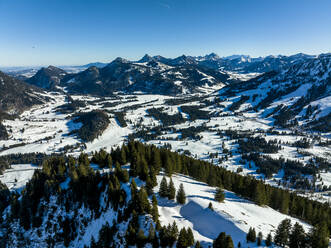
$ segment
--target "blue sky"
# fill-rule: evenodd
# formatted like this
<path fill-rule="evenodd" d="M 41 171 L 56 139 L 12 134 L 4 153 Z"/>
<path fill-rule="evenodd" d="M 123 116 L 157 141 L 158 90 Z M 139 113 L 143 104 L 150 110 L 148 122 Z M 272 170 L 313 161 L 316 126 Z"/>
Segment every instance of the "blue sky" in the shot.
<path fill-rule="evenodd" d="M 141 57 L 146 53 L 153 55 L 159 54 L 168 57 L 175 57 L 183 54 L 192 55 L 202 55 L 213 52 L 223 56 L 234 54 L 248 54 L 252 56 L 263 56 L 271 54 L 292 54 L 300 52 L 311 54 L 331 52 L 331 0 L 325 0 L 161 0 L 115 0 L 8 0 L 0 0 L 0 66 L 45 65 L 68 65 L 81 64 L 98 61 L 108 62 L 119 56 L 130 59 L 136 59 Z"/>

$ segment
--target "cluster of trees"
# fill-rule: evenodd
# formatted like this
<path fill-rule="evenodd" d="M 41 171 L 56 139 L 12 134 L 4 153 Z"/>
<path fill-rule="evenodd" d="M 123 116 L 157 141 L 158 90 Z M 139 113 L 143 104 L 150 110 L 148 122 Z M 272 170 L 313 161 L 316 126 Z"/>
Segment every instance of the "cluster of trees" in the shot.
<path fill-rule="evenodd" d="M 204 106 L 200 106 L 196 105 L 197 106 L 189 105 L 185 105 L 180 107 L 183 112 L 188 114 L 190 118 L 191 121 L 196 121 L 194 120 L 200 119 L 209 120 L 210 118 L 210 112 L 205 110 L 201 110 L 200 108 Z"/>
<path fill-rule="evenodd" d="M 91 161 L 101 166 L 114 169 L 109 173 L 101 174 L 90 167 L 90 161 L 87 155 L 82 153 L 77 160 L 71 157 L 53 157 L 44 161 L 42 170 L 37 170 L 21 195 L 12 194 L 6 202 L 6 196 L 2 208 L 6 207 L 11 202 L 11 219 L 18 219 L 20 224 L 27 230 L 31 228 L 40 228 L 43 218 L 50 217 L 45 209 L 46 205 L 41 206 L 41 201 L 48 201 L 53 194 L 57 196 L 59 206 L 64 206 L 67 212 L 84 205 L 90 208 L 95 217 L 99 216 L 104 208 L 100 204 L 100 198 L 103 192 L 107 192 L 106 207 L 110 206 L 119 213 L 116 222 L 111 226 L 103 228 L 104 238 L 97 242 L 113 242 L 106 234 L 115 232 L 117 227 L 120 223 L 128 221 L 128 228 L 125 236 L 126 244 L 140 246 L 149 242 L 155 247 L 177 241 L 184 246 L 191 235 L 188 229 L 177 232 L 175 227 L 162 227 L 159 222 L 158 215 L 157 201 L 152 189 L 157 185 L 156 176 L 162 168 L 169 177 L 174 173 L 182 173 L 213 186 L 230 190 L 261 205 L 267 205 L 286 214 L 299 218 L 318 227 L 318 233 L 331 230 L 331 207 L 326 203 L 321 203 L 304 198 L 285 190 L 268 185 L 249 176 L 243 176 L 206 162 L 173 152 L 166 148 L 158 148 L 152 145 L 146 145 L 133 141 L 108 153 L 102 150 L 93 154 Z M 66 231 L 57 238 L 56 242 L 61 241 L 68 244 L 74 239 L 77 231 L 79 215 L 60 220 L 61 228 Z M 149 214 L 154 222 L 151 228 L 150 237 L 145 236 L 139 224 L 139 216 Z M 135 181 L 131 179 L 129 197 L 121 184 L 130 182 L 130 176 L 136 177 L 145 182 L 145 186 L 138 189 Z M 173 198 L 175 194 L 171 181 L 159 191 L 163 196 Z M 224 233 L 215 243 L 214 247 L 231 247 L 231 243 Z M 182 186 L 178 190 L 176 200 L 181 204 L 185 204 L 185 192 Z M 129 173 L 121 166 L 130 162 Z M 70 178 L 67 188 L 61 184 Z M 222 200 L 221 190 L 216 195 L 221 195 L 218 199 Z M 224 243 L 228 246 L 215 246 Z M 169 195 L 169 188 L 173 191 Z M 49 222 L 52 228 L 53 222 Z M 148 197 L 152 198 L 151 203 Z"/>
<path fill-rule="evenodd" d="M 0 120 L 0 140 L 7 140 L 9 136 L 8 135 L 7 131 L 5 127 L 1 122 Z"/>
<path fill-rule="evenodd" d="M 255 152 L 262 153 L 276 153 L 281 149 L 281 145 L 277 145 L 277 141 L 275 140 L 271 140 L 267 142 L 264 138 L 260 137 L 246 137 L 243 139 L 239 139 L 238 141 L 240 153 L 249 153 L 253 151 Z"/>
<path fill-rule="evenodd" d="M 206 125 L 202 125 L 200 126 L 191 126 L 187 128 L 179 129 L 176 130 L 176 131 L 181 133 L 181 139 L 185 139 L 188 138 L 196 140 L 200 140 L 202 138 L 200 134 L 199 133 L 206 131 L 210 130 L 209 129 Z"/>
<path fill-rule="evenodd" d="M 212 186 L 218 186 L 232 191 L 241 196 L 249 199 L 260 205 L 267 205 L 281 212 L 304 220 L 312 224 L 316 224 L 322 222 L 326 222 L 327 226 L 331 229 L 331 209 L 328 203 L 322 203 L 310 200 L 304 197 L 299 196 L 286 190 L 264 184 L 264 183 L 249 176 L 243 176 L 214 165 L 205 161 L 201 161 L 169 150 L 165 148 L 159 149 L 154 146 L 146 145 L 131 140 L 125 148 L 127 157 L 131 164 L 131 171 L 139 174 L 143 171 L 145 175 L 149 174 L 145 172 L 148 164 L 153 172 L 159 171 L 159 168 L 164 168 L 165 172 L 169 175 L 173 173 L 181 173 L 190 176 L 199 181 L 205 182 Z"/>
<path fill-rule="evenodd" d="M 284 219 L 279 225 L 276 230 L 274 238 L 274 243 L 279 246 L 283 247 L 296 248 L 306 247 L 323 248 L 327 248 L 329 245 L 329 231 L 325 223 L 322 223 L 315 226 L 309 233 L 305 233 L 304 228 L 297 221 L 292 227 L 290 219 Z"/>
<path fill-rule="evenodd" d="M 163 113 L 163 108 L 151 108 L 147 110 L 150 116 L 154 117 L 155 119 L 160 120 L 163 126 L 167 126 L 179 124 L 185 122 L 185 120 L 180 113 L 177 113 L 173 115 L 170 115 L 164 112 Z"/>
<path fill-rule="evenodd" d="M 310 148 L 312 146 L 312 142 L 307 138 L 303 138 L 299 140 L 298 140 L 292 144 L 294 145 L 292 146 L 299 148 Z"/>
<path fill-rule="evenodd" d="M 286 180 L 303 175 L 315 175 L 318 170 L 315 164 L 308 164 L 306 165 L 299 161 L 287 160 L 282 158 L 276 159 L 272 158 L 269 156 L 260 154 L 255 152 L 250 152 L 252 153 L 243 154 L 242 159 L 249 161 L 253 161 L 258 168 L 257 171 L 259 173 L 263 173 L 267 178 L 271 178 L 274 173 L 278 173 L 279 170 L 284 169 L 284 179 Z M 305 185 L 308 187 L 310 185 Z M 295 183 L 295 179 L 293 182 Z"/>
<path fill-rule="evenodd" d="M 84 113 L 80 113 L 75 116 L 79 117 L 74 120 L 76 122 L 80 122 L 83 124 L 81 128 L 76 131 L 78 135 L 82 140 L 87 141 L 92 141 L 96 138 L 99 137 L 108 126 L 109 124 L 109 120 L 108 116 L 105 112 L 97 110 L 92 111 Z"/>
<path fill-rule="evenodd" d="M 126 121 L 125 120 L 125 115 L 126 113 L 122 111 L 123 112 L 114 112 L 115 117 L 117 121 L 118 121 L 121 127 L 126 127 L 127 125 Z"/>
<path fill-rule="evenodd" d="M 247 99 L 248 101 L 250 97 L 245 95 L 242 95 L 238 101 L 234 102 L 230 105 L 228 109 L 231 111 L 234 111 L 239 109 L 241 105 L 247 101 Z"/>
<path fill-rule="evenodd" d="M 234 245 L 232 239 L 230 235 L 226 235 L 226 233 L 225 232 L 221 232 L 218 236 L 213 242 L 213 248 L 234 248 Z"/>
<path fill-rule="evenodd" d="M 72 113 L 79 109 L 81 107 L 86 107 L 86 102 L 84 101 L 79 100 L 75 100 L 69 95 L 67 95 L 67 101 L 69 102 L 58 107 L 57 108 L 56 110 L 61 112 L 65 114 L 68 113 Z"/>

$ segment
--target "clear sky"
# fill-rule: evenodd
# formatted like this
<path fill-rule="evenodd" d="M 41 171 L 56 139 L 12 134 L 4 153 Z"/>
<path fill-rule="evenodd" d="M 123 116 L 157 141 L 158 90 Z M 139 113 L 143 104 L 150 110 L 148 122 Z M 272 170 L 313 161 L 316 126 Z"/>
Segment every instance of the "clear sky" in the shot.
<path fill-rule="evenodd" d="M 183 54 L 192 55 L 203 55 L 207 53 L 214 52 L 221 56 L 236 54 L 247 54 L 255 57 L 273 54 L 292 54 L 300 52 L 311 54 L 317 54 L 331 51 L 331 0 L 169 0 L 36 0 L 0 0 L 0 66 L 45 65 L 68 65 L 83 64 L 97 61 L 108 62 L 119 56 L 129 59 L 137 59 L 147 53 L 151 55 L 162 55 L 168 57 L 175 57 Z"/>

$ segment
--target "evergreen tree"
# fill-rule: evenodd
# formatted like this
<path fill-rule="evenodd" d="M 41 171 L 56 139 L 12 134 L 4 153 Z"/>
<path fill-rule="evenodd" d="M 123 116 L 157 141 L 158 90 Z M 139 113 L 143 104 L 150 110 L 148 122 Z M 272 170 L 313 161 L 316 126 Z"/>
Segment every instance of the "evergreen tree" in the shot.
<path fill-rule="evenodd" d="M 217 238 L 213 241 L 213 248 L 234 248 L 234 245 L 231 236 L 227 235 L 223 232 L 221 232 Z"/>
<path fill-rule="evenodd" d="M 225 195 L 223 189 L 219 188 L 217 188 L 216 191 L 215 196 L 215 200 L 219 202 L 223 202 L 225 198 Z"/>
<path fill-rule="evenodd" d="M 153 183 L 149 175 L 146 179 L 146 185 L 145 185 L 147 193 L 149 196 L 153 194 L 153 187 L 154 189 Z"/>
<path fill-rule="evenodd" d="M 306 242 L 306 237 L 305 232 L 302 226 L 297 222 L 296 222 L 293 227 L 291 232 L 289 236 L 289 247 L 292 248 L 297 248 L 304 247 Z"/>
<path fill-rule="evenodd" d="M 237 247 L 240 248 L 241 248 L 241 242 L 238 242 L 238 243 Z"/>
<path fill-rule="evenodd" d="M 258 234 L 257 241 L 257 245 L 260 246 L 261 246 L 263 238 L 262 232 L 259 232 Z"/>
<path fill-rule="evenodd" d="M 168 198 L 169 200 L 173 200 L 175 198 L 176 194 L 176 190 L 174 184 L 172 180 L 172 178 L 170 178 L 170 181 L 168 187 Z"/>
<path fill-rule="evenodd" d="M 183 184 L 181 183 L 176 197 L 177 203 L 181 204 L 185 204 L 186 200 L 186 195 L 185 193 Z"/>
<path fill-rule="evenodd" d="M 195 246 L 195 248 L 201 248 L 201 245 L 199 241 L 196 241 Z"/>
<path fill-rule="evenodd" d="M 141 229 L 140 228 L 137 234 L 137 247 L 141 248 L 145 246 L 143 245 L 145 245 L 147 241 L 147 237 L 145 235 L 143 230 Z"/>
<path fill-rule="evenodd" d="M 276 231 L 274 239 L 275 244 L 280 246 L 283 247 L 287 246 L 289 243 L 289 237 L 291 229 L 291 223 L 290 219 L 284 219 L 279 225 Z"/>
<path fill-rule="evenodd" d="M 159 216 L 158 209 L 158 205 L 157 205 L 158 203 L 155 195 L 153 193 L 152 200 L 152 214 L 153 220 L 156 224 L 158 221 Z"/>
<path fill-rule="evenodd" d="M 187 237 L 187 233 L 185 228 L 182 228 L 179 233 L 178 239 L 177 242 L 176 247 L 180 248 L 184 248 L 188 247 Z"/>
<path fill-rule="evenodd" d="M 266 246 L 268 247 L 272 245 L 272 237 L 271 233 L 269 233 L 266 240 Z"/>
<path fill-rule="evenodd" d="M 210 202 L 208 206 L 208 208 L 212 210 L 213 211 L 214 210 L 213 207 L 212 203 Z"/>
<path fill-rule="evenodd" d="M 259 182 L 257 182 L 255 188 L 254 194 L 253 195 L 253 199 L 257 204 L 261 206 L 262 205 L 266 204 L 267 203 L 266 201 L 266 197 L 265 188 L 263 184 Z"/>
<path fill-rule="evenodd" d="M 159 195 L 162 197 L 167 197 L 168 195 L 168 186 L 167 181 L 165 177 L 163 177 L 160 184 Z"/>
<path fill-rule="evenodd" d="M 194 236 L 191 228 L 189 226 L 187 229 L 187 243 L 189 247 L 193 246 L 194 244 Z"/>
<path fill-rule="evenodd" d="M 315 248 L 327 248 L 329 244 L 329 238 L 330 236 L 328 228 L 325 222 L 324 221 L 318 224 L 314 227 L 310 236 L 311 236 L 311 246 Z"/>
<path fill-rule="evenodd" d="M 246 236 L 247 243 L 248 242 L 256 242 L 256 233 L 255 228 L 250 227 L 249 230 L 249 231 Z"/>
<path fill-rule="evenodd" d="M 124 147 L 122 145 L 122 148 L 120 152 L 120 161 L 121 165 L 123 165 L 127 163 L 126 154 Z"/>

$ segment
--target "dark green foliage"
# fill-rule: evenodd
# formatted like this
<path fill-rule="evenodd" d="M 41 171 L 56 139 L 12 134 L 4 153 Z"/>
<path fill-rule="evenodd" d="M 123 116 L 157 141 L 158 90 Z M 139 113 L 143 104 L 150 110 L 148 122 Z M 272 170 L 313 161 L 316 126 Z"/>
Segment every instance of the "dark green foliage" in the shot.
<path fill-rule="evenodd" d="M 224 189 L 218 188 L 217 187 L 215 194 L 215 200 L 219 202 L 223 202 L 225 198 L 225 194 L 223 190 Z"/>
<path fill-rule="evenodd" d="M 281 146 L 277 144 L 276 140 L 273 141 L 271 140 L 267 142 L 264 138 L 260 137 L 247 137 L 244 139 L 240 139 L 238 140 L 239 146 L 241 153 L 249 153 L 253 151 L 255 152 L 266 153 L 277 153 L 281 148 Z"/>
<path fill-rule="evenodd" d="M 170 178 L 170 181 L 168 187 L 168 199 L 171 200 L 175 199 L 176 194 L 176 190 L 174 184 L 172 180 L 172 178 Z"/>
<path fill-rule="evenodd" d="M 0 140 L 7 140 L 8 138 L 8 134 L 6 129 L 4 125 L 0 122 Z"/>
<path fill-rule="evenodd" d="M 231 236 L 227 235 L 223 232 L 221 232 L 217 238 L 213 241 L 213 248 L 234 248 L 234 245 Z"/>
<path fill-rule="evenodd" d="M 247 101 L 247 99 L 248 101 L 250 97 L 245 95 L 242 95 L 238 101 L 234 102 L 230 105 L 228 109 L 231 111 L 234 111 L 239 109 L 241 105 Z"/>
<path fill-rule="evenodd" d="M 113 164 L 111 155 L 107 153 L 104 149 L 102 149 L 98 152 L 94 152 L 92 157 L 91 162 L 99 165 L 99 167 L 104 168 L 112 168 L 112 164 Z"/>
<path fill-rule="evenodd" d="M 265 242 L 267 247 L 271 246 L 272 244 L 272 236 L 270 232 L 267 237 L 266 242 Z"/>
<path fill-rule="evenodd" d="M 107 221 L 106 224 L 102 226 L 102 227 L 99 232 L 99 239 L 97 243 L 97 247 L 110 247 L 113 245 L 115 245 L 114 240 L 114 236 L 117 231 L 117 228 L 114 222 L 112 226 L 111 227 Z"/>
<path fill-rule="evenodd" d="M 185 105 L 180 107 L 182 111 L 188 114 L 191 121 L 195 121 L 197 119 L 203 119 L 207 120 L 210 119 L 210 115 L 209 111 L 207 111 L 199 109 L 200 106 L 193 106 Z"/>
<path fill-rule="evenodd" d="M 179 233 L 178 240 L 176 246 L 176 247 L 180 248 L 184 248 L 193 246 L 194 242 L 193 232 L 192 232 L 191 228 L 188 228 L 187 230 L 184 228 L 182 228 Z"/>
<path fill-rule="evenodd" d="M 127 113 L 123 112 L 114 112 L 115 116 L 116 119 L 121 127 L 127 127 L 127 124 L 125 120 L 125 114 Z"/>
<path fill-rule="evenodd" d="M 183 184 L 181 183 L 177 193 L 176 199 L 177 203 L 181 204 L 185 204 L 186 200 L 186 195 L 185 193 Z"/>
<path fill-rule="evenodd" d="M 289 243 L 289 237 L 291 229 L 291 223 L 290 219 L 284 219 L 279 225 L 277 229 L 275 234 L 274 239 L 275 244 L 280 246 L 283 247 L 287 246 Z"/>
<path fill-rule="evenodd" d="M 160 184 L 159 195 L 162 197 L 167 197 L 168 195 L 168 185 L 165 177 L 163 177 Z"/>
<path fill-rule="evenodd" d="M 252 228 L 250 227 L 246 237 L 247 242 L 254 242 L 252 243 L 256 242 L 256 233 L 255 228 Z"/>
<path fill-rule="evenodd" d="M 311 237 L 310 243 L 312 247 L 317 248 L 325 248 L 329 247 L 329 243 L 330 233 L 328 229 L 325 221 L 322 221 L 315 226 L 310 235 Z"/>
<path fill-rule="evenodd" d="M 262 232 L 259 232 L 258 234 L 257 241 L 257 245 L 260 246 L 261 246 L 263 238 Z"/>
<path fill-rule="evenodd" d="M 1 214 L 3 210 L 9 205 L 10 201 L 10 192 L 5 184 L 2 184 L 0 181 L 0 212 Z M 1 220 L 1 216 L 0 218 Z"/>
<path fill-rule="evenodd" d="M 162 125 L 166 126 L 178 124 L 185 122 L 185 120 L 180 113 L 175 114 L 173 115 L 169 115 L 164 112 L 163 113 L 163 108 L 152 108 L 147 110 L 150 116 L 154 117 L 156 119 L 161 121 Z"/>
<path fill-rule="evenodd" d="M 304 230 L 302 226 L 297 222 L 296 222 L 293 227 L 289 236 L 289 247 L 292 248 L 298 248 L 305 247 L 305 246 L 307 242 L 307 238 Z"/>
<path fill-rule="evenodd" d="M 160 244 L 162 247 L 166 247 L 167 246 L 172 247 L 178 237 L 178 228 L 175 222 L 174 221 L 172 225 L 164 226 L 160 229 L 159 234 L 160 240 Z"/>
<path fill-rule="evenodd" d="M 105 112 L 96 110 L 89 112 L 85 113 L 81 113 L 77 115 L 78 119 L 75 119 L 75 122 L 80 122 L 84 125 L 79 129 L 78 128 L 77 132 L 80 138 L 85 141 L 92 141 L 96 138 L 99 137 L 108 126 L 109 124 L 109 120 L 108 116 Z"/>

